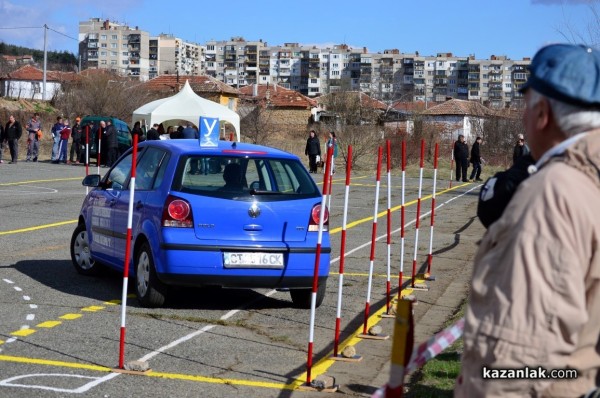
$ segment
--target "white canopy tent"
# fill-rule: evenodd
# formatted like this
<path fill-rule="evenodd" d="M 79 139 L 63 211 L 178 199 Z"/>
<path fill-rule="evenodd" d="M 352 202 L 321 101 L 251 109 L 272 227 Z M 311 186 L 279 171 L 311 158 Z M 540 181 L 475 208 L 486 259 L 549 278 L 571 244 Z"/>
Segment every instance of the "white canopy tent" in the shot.
<path fill-rule="evenodd" d="M 205 117 L 218 118 L 222 127 L 225 121 L 232 125 L 236 133 L 237 141 L 240 141 L 240 116 L 235 112 L 224 106 L 209 100 L 203 98 L 194 93 L 187 80 L 184 86 L 179 93 L 167 98 L 156 100 L 142 106 L 133 112 L 132 124 L 139 120 L 143 126 L 144 123 L 149 129 L 155 123 L 159 124 L 166 121 L 173 120 L 185 120 L 190 122 L 199 127 L 199 119 L 201 116 Z"/>

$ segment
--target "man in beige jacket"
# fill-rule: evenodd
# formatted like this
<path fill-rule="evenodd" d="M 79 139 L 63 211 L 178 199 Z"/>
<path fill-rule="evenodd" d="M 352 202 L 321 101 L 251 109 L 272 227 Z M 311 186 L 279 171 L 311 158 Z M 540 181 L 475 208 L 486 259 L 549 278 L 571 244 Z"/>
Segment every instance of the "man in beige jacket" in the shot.
<path fill-rule="evenodd" d="M 538 170 L 521 183 L 501 217 L 489 227 L 481 242 L 475 258 L 472 286 L 466 317 L 461 373 L 456 382 L 455 397 L 582 397 L 597 388 L 600 381 L 600 50 L 568 44 L 556 44 L 541 48 L 532 60 L 529 79 L 521 89 L 525 94 L 524 122 L 527 139 Z"/>

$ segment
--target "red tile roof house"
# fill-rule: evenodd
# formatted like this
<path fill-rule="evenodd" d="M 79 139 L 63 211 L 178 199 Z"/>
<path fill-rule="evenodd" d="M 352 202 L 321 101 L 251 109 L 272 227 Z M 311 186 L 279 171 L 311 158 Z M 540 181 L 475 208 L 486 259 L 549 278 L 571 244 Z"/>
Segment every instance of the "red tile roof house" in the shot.
<path fill-rule="evenodd" d="M 26 65 L 16 70 L 0 77 L 0 96 L 18 99 L 43 100 L 43 71 L 30 65 Z M 67 72 L 47 71 L 46 76 L 46 94 L 45 99 L 48 100 L 52 99 L 54 95 L 60 92 L 63 82 L 72 80 L 76 78 L 76 74 L 72 72 Z"/>
<path fill-rule="evenodd" d="M 450 140 L 454 141 L 458 139 L 458 135 L 464 135 L 467 142 L 470 143 L 474 142 L 475 138 L 482 135 L 484 120 L 497 114 L 492 110 L 475 101 L 453 99 L 429 108 L 422 112 L 423 122 L 434 125 L 442 140 Z"/>
<path fill-rule="evenodd" d="M 241 94 L 239 112 L 241 120 L 243 134 L 252 141 L 259 143 L 264 143 L 275 140 L 292 145 L 290 139 L 295 138 L 306 139 L 311 119 L 311 109 L 315 108 L 317 104 L 315 100 L 309 98 L 296 91 L 276 85 L 249 85 L 239 89 Z M 292 148 L 281 148 L 293 152 Z"/>
<path fill-rule="evenodd" d="M 190 86 L 195 93 L 203 98 L 207 99 L 228 107 L 230 109 L 237 112 L 238 99 L 241 93 L 236 89 L 210 76 L 202 75 L 183 76 L 169 75 L 165 74 L 152 79 L 142 84 L 142 87 L 150 92 L 155 99 L 165 98 L 177 94 L 185 84 L 186 80 L 189 82 Z"/>

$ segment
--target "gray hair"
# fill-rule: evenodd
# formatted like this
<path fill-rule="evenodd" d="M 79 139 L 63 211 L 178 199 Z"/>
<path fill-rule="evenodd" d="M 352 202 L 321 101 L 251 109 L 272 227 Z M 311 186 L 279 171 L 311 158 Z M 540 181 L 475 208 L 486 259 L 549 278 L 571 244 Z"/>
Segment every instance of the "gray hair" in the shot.
<path fill-rule="evenodd" d="M 542 99 L 546 99 L 554 115 L 554 119 L 561 131 L 570 137 L 582 132 L 588 131 L 596 128 L 600 128 L 600 110 L 585 108 L 579 106 L 566 103 L 546 96 L 530 88 L 530 94 L 527 106 L 531 108 L 538 104 Z"/>

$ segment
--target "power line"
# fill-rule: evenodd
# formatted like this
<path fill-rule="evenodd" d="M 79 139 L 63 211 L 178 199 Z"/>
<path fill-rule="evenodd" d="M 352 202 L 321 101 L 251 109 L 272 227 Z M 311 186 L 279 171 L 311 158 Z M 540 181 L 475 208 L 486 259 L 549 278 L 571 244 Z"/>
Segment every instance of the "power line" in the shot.
<path fill-rule="evenodd" d="M 63 33 L 49 27 L 46 27 L 50 30 L 54 32 L 59 34 L 76 41 L 80 41 L 78 39 L 67 35 Z"/>
<path fill-rule="evenodd" d="M 46 28 L 49 30 L 73 40 L 78 41 L 78 39 L 70 36 L 54 29 L 46 25 L 42 26 L 26 27 L 0 27 L 0 29 L 4 30 L 25 29 L 42 29 Z"/>

